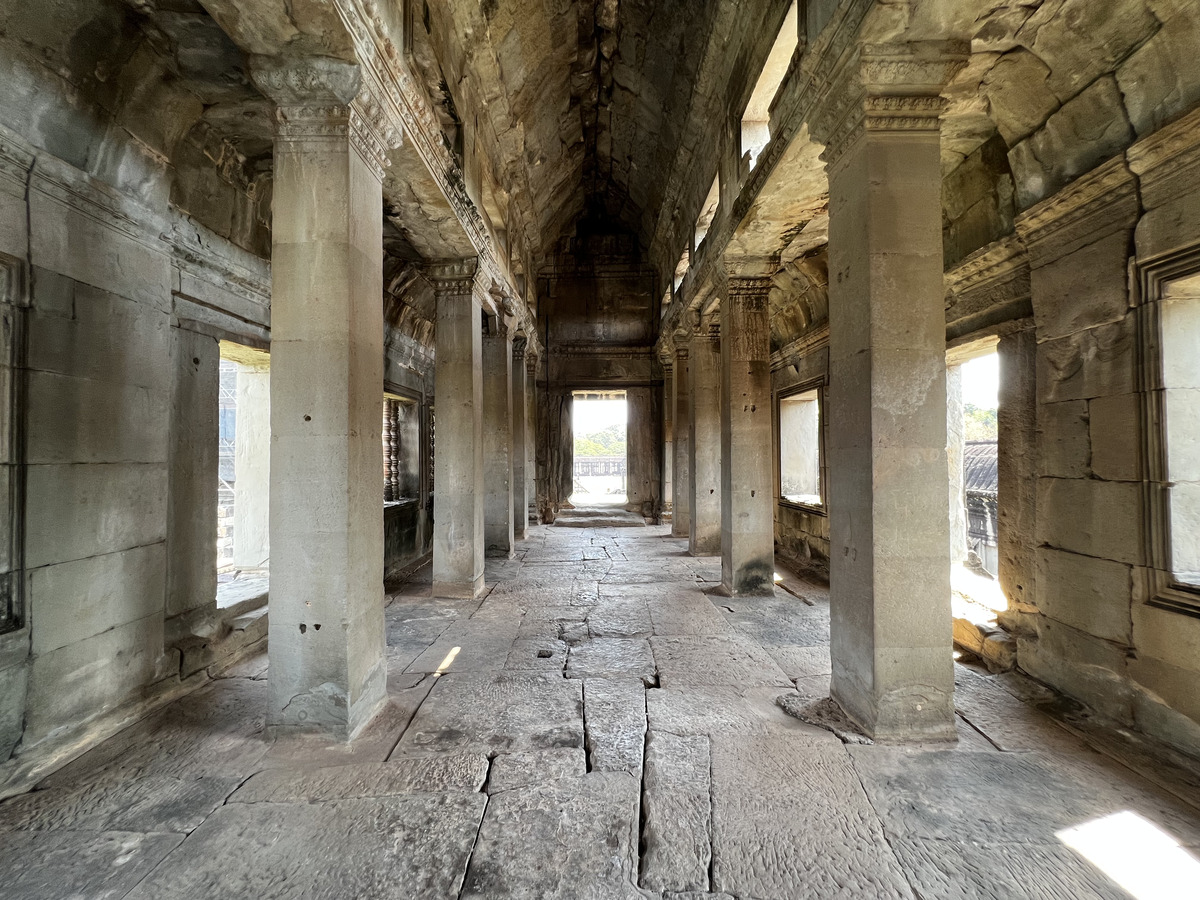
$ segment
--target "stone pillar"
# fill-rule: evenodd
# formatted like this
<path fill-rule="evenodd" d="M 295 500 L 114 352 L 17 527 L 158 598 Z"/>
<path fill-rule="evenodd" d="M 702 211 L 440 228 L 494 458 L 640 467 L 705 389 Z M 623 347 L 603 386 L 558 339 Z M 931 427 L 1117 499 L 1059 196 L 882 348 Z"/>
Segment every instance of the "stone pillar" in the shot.
<path fill-rule="evenodd" d="M 950 562 L 954 566 L 965 561 L 967 554 L 967 520 L 965 504 L 964 466 L 965 450 L 964 413 L 962 386 L 962 365 L 952 365 L 946 369 L 946 421 L 949 488 L 949 516 Z"/>
<path fill-rule="evenodd" d="M 234 508 L 233 564 L 236 569 L 263 569 L 269 566 L 269 525 L 271 414 L 270 395 L 270 369 L 265 359 L 261 364 L 239 363 L 237 376 Z"/>
<path fill-rule="evenodd" d="M 673 471 L 673 440 L 674 393 L 673 360 L 669 359 L 662 362 L 663 376 L 663 389 L 662 416 L 663 420 L 662 439 L 662 508 L 664 513 L 672 513 L 674 498 Z"/>
<path fill-rule="evenodd" d="M 771 283 L 769 277 L 734 277 L 731 273 L 721 311 L 721 525 L 722 587 L 731 597 L 774 594 L 774 498 L 769 308 L 768 299 Z"/>
<path fill-rule="evenodd" d="M 872 736 L 884 740 L 955 739 L 949 563 L 945 332 L 943 296 L 939 134 L 940 89 L 966 59 L 966 45 L 859 45 L 812 124 L 814 137 L 824 143 L 830 183 L 830 418 L 828 452 L 830 515 L 832 697 Z"/>
<path fill-rule="evenodd" d="M 511 508 L 514 540 L 524 540 L 528 537 L 529 505 L 528 483 L 529 446 L 530 438 L 528 416 L 528 381 L 525 360 L 526 338 L 520 337 L 513 342 L 512 369 L 512 385 L 511 402 L 512 406 L 513 466 L 513 496 Z"/>
<path fill-rule="evenodd" d="M 513 337 L 504 316 L 489 316 L 482 348 L 483 370 L 483 452 L 484 531 L 486 555 L 510 559 L 514 550 L 513 498 Z"/>
<path fill-rule="evenodd" d="M 721 497 L 720 334 L 716 325 L 704 320 L 692 336 L 689 355 L 690 379 L 690 469 L 692 477 L 691 520 L 689 551 L 693 556 L 717 555 L 721 548 Z"/>
<path fill-rule="evenodd" d="M 537 387 L 536 377 L 538 360 L 536 355 L 527 352 L 525 361 L 526 365 L 526 390 L 525 394 L 526 412 L 526 426 L 528 437 L 526 447 L 526 494 L 528 502 L 525 519 L 535 523 L 539 521 L 537 499 L 537 464 L 538 406 L 536 393 Z"/>
<path fill-rule="evenodd" d="M 301 69 L 256 69 L 255 82 L 278 103 L 274 159 L 272 281 L 270 545 L 273 558 L 269 636 L 271 704 L 268 724 L 321 730 L 349 740 L 387 703 L 383 606 L 382 429 L 383 370 L 382 275 L 382 175 L 391 136 L 371 114 L 381 107 L 361 88 L 358 67 L 335 60 L 306 60 Z"/>
<path fill-rule="evenodd" d="M 670 401 L 673 409 L 674 442 L 673 447 L 673 476 L 674 492 L 672 518 L 672 535 L 676 537 L 689 537 L 691 529 L 691 501 L 693 490 L 691 475 L 690 448 L 691 444 L 690 375 L 689 344 L 677 339 L 673 372 L 673 395 Z"/>
<path fill-rule="evenodd" d="M 482 319 L 481 295 L 475 288 L 475 259 L 436 267 L 428 271 L 437 295 L 435 382 L 433 596 L 475 598 L 484 590 L 484 508 L 482 410 L 483 406 Z"/>

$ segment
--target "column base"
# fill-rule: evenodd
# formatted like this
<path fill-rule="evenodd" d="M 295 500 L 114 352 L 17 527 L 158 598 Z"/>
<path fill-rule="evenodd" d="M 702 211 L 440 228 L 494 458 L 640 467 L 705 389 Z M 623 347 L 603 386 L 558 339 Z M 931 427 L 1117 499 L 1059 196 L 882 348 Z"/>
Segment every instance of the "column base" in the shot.
<path fill-rule="evenodd" d="M 948 692 L 927 684 L 915 684 L 899 687 L 876 696 L 858 690 L 835 673 L 831 687 L 831 695 L 846 714 L 865 734 L 880 743 L 955 742 L 958 738 L 955 719 L 953 691 Z"/>
<path fill-rule="evenodd" d="M 485 586 L 484 575 L 480 576 L 472 582 L 461 583 L 457 582 L 444 582 L 434 581 L 432 595 L 439 598 L 454 599 L 474 599 L 480 596 L 484 591 Z"/>

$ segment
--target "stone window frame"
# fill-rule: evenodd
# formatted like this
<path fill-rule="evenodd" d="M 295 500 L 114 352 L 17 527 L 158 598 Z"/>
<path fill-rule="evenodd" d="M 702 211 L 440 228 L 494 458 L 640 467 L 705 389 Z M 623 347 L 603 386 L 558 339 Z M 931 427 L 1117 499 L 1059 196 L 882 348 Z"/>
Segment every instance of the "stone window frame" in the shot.
<path fill-rule="evenodd" d="M 402 470 L 405 454 L 414 451 L 402 445 L 398 431 L 399 425 L 399 411 L 402 406 L 414 406 L 419 414 L 421 399 L 405 391 L 389 388 L 384 391 L 382 428 L 384 475 L 384 505 L 388 507 L 421 502 L 419 496 L 405 496 L 401 490 Z M 416 448 L 416 452 L 420 453 L 420 448 Z"/>
<path fill-rule="evenodd" d="M 774 448 L 776 467 L 776 499 L 780 505 L 822 516 L 828 516 L 826 441 L 826 382 L 822 376 L 796 384 L 776 393 L 774 408 L 775 423 Z M 782 448 L 782 404 L 789 398 L 814 391 L 817 395 L 818 413 L 817 433 L 818 437 L 818 464 L 820 505 L 790 500 L 782 494 L 783 467 Z"/>
<path fill-rule="evenodd" d="M 1161 304 L 1165 287 L 1172 282 L 1200 274 L 1200 244 L 1138 264 L 1134 281 L 1137 337 L 1137 375 L 1144 448 L 1142 464 L 1142 506 L 1146 560 L 1144 594 L 1146 605 L 1200 618 L 1200 585 L 1182 584 L 1173 575 L 1171 563 L 1171 539 L 1166 422 L 1166 392 L 1161 339 Z"/>
<path fill-rule="evenodd" d="M 29 304 L 24 261 L 0 252 L 0 326 L 6 331 L 7 356 L 0 364 L 8 370 L 6 405 L 10 420 L 3 424 L 2 432 L 8 442 L 7 457 L 13 461 L 7 508 L 0 513 L 6 516 L 7 545 L 5 549 L 10 561 L 9 571 L 0 574 L 0 634 L 7 635 L 24 631 L 26 625 L 24 562 L 25 465 L 24 411 L 27 407 L 25 373 L 26 365 L 26 310 Z"/>

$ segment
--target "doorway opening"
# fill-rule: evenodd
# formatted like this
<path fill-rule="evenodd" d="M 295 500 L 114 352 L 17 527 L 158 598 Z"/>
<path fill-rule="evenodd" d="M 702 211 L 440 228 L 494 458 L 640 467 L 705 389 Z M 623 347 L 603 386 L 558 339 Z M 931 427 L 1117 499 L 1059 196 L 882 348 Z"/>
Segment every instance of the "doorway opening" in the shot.
<path fill-rule="evenodd" d="M 998 615 L 1008 607 L 999 582 L 998 510 L 999 490 L 998 444 L 999 436 L 999 359 L 994 339 L 960 351 L 947 368 L 947 423 L 950 489 L 951 586 L 956 643 L 988 661 L 988 635 L 997 635 Z"/>
<path fill-rule="evenodd" d="M 219 607 L 227 607 L 265 593 L 268 587 L 269 543 L 270 393 L 269 354 L 223 340 L 221 347 L 219 398 L 219 439 L 217 500 L 218 508 L 217 557 L 218 580 L 217 601 Z"/>
<path fill-rule="evenodd" d="M 573 492 L 568 501 L 574 506 L 623 506 L 627 501 L 627 441 L 628 407 L 625 391 L 576 391 L 573 397 L 572 410 L 573 460 Z"/>

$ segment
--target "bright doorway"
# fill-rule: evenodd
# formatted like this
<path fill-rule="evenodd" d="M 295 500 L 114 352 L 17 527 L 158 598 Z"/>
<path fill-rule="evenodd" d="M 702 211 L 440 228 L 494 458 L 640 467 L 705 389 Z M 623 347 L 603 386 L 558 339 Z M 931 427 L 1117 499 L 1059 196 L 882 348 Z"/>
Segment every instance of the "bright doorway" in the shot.
<path fill-rule="evenodd" d="M 574 393 L 572 409 L 572 426 L 574 449 L 572 505 L 578 507 L 610 505 L 624 505 L 627 500 L 627 438 L 628 406 L 625 391 L 578 391 Z"/>

